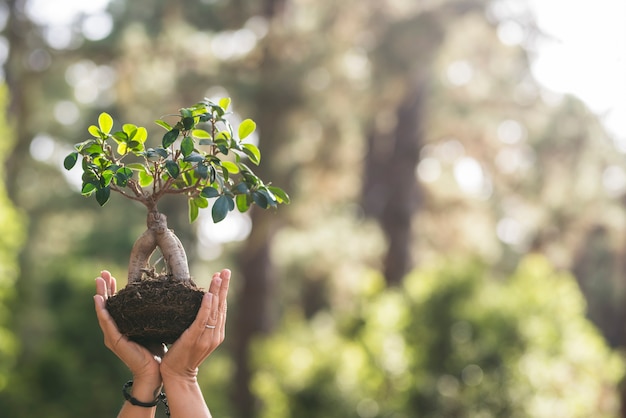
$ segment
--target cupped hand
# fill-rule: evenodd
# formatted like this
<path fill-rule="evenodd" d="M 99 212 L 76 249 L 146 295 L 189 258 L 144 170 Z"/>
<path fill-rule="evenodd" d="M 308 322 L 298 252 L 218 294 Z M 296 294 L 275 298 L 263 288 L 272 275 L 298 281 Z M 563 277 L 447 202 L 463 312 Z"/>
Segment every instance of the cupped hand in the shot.
<path fill-rule="evenodd" d="M 162 382 L 160 374 L 160 358 L 141 345 L 130 340 L 120 333 L 113 319 L 107 310 L 105 304 L 107 299 L 116 293 L 116 281 L 108 271 L 102 271 L 100 277 L 96 278 L 96 295 L 94 296 L 95 308 L 98 321 L 104 335 L 104 343 L 130 370 L 133 376 L 135 383 L 135 387 L 140 383 L 152 388 L 160 388 Z"/>
<path fill-rule="evenodd" d="M 227 306 L 227 297 L 231 273 L 230 270 L 225 269 L 213 275 L 209 289 L 203 297 L 202 303 L 195 320 L 190 326 L 169 349 L 162 359 L 160 370 L 164 380 L 170 378 L 188 380 L 195 380 L 199 365 L 224 341 Z"/>

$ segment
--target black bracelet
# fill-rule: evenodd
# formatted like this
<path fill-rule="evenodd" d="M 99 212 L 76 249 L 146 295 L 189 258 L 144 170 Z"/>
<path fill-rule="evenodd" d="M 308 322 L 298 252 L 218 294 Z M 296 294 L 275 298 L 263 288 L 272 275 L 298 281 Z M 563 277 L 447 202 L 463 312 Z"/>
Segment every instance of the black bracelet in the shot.
<path fill-rule="evenodd" d="M 142 402 L 131 396 L 128 390 L 132 387 L 134 381 L 130 380 L 123 386 L 122 391 L 124 398 L 128 401 L 133 405 L 143 407 L 154 407 L 161 401 L 162 397 L 162 393 L 160 393 L 154 401 L 146 403 L 147 402 Z"/>

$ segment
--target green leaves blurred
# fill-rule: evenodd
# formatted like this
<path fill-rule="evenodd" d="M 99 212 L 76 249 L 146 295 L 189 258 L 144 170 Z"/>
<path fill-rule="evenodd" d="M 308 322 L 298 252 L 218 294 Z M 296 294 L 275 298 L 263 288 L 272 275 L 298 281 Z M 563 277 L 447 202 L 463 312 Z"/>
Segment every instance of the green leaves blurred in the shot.
<path fill-rule="evenodd" d="M 250 119 L 244 119 L 236 130 L 237 138 L 228 119 L 229 98 L 223 98 L 216 103 L 205 100 L 187 108 L 180 109 L 177 120 L 173 124 L 158 118 L 155 123 L 166 130 L 159 147 L 145 148 L 149 132 L 144 128 L 129 123 L 123 124 L 121 130 L 113 132 L 114 121 L 112 116 L 104 112 L 98 116 L 98 126 L 92 125 L 87 129 L 92 138 L 75 145 L 75 150 L 65 157 L 63 165 L 68 170 L 73 169 L 82 156 L 81 165 L 83 172 L 81 193 L 86 196 L 94 195 L 99 205 L 103 206 L 110 200 L 111 190 L 149 206 L 154 205 L 164 194 L 182 194 L 188 198 L 190 223 L 196 220 L 200 209 L 211 207 L 209 199 L 214 199 L 211 211 L 213 222 L 220 222 L 235 208 L 242 212 L 247 211 L 253 203 L 264 209 L 275 208 L 280 204 L 289 204 L 289 197 L 286 192 L 278 187 L 264 183 L 243 161 L 249 161 L 256 165 L 260 164 L 261 152 L 257 146 L 249 142 L 243 143 L 256 129 L 256 123 Z"/>
<path fill-rule="evenodd" d="M 481 263 L 456 260 L 418 269 L 409 275 L 401 288 L 385 288 L 383 278 L 373 273 L 363 275 L 356 289 L 344 294 L 350 300 L 334 311 L 321 311 L 308 320 L 292 310 L 279 332 L 254 345 L 254 364 L 258 368 L 253 380 L 253 389 L 263 402 L 262 417 L 283 418 L 302 416 L 336 418 L 351 416 L 389 417 L 394 416 L 430 418 L 451 417 L 552 417 L 557 404 L 560 417 L 615 417 L 619 393 L 614 389 L 624 372 L 624 362 L 617 352 L 611 350 L 585 315 L 584 299 L 574 278 L 555 270 L 543 256 L 526 256 L 511 278 L 490 278 L 486 266 Z M 355 408 L 376 413 L 355 415 Z"/>

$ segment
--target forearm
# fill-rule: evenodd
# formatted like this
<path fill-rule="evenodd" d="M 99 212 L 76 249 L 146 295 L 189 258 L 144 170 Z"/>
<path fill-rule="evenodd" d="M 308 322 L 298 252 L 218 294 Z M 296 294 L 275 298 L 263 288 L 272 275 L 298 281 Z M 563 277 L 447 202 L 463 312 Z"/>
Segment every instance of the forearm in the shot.
<path fill-rule="evenodd" d="M 169 407 L 172 418 L 186 418 L 190 417 L 199 418 L 211 418 L 211 414 L 205 401 L 198 383 L 196 377 L 187 377 L 183 378 L 179 376 L 174 376 L 168 377 L 164 375 L 163 378 L 164 390 L 166 394 Z"/>
<path fill-rule="evenodd" d="M 151 408 L 147 408 L 143 407 L 135 406 L 126 401 L 122 407 L 118 415 L 118 418 L 154 418 L 156 411 L 156 406 Z"/>

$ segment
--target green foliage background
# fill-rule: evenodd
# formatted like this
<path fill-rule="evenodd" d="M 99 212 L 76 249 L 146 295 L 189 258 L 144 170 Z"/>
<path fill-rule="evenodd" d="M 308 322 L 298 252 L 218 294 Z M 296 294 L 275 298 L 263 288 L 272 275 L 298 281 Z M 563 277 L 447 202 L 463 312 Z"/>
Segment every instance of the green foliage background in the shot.
<path fill-rule="evenodd" d="M 203 287 L 212 272 L 227 266 L 234 271 L 226 342 L 201 370 L 199 380 L 215 417 L 613 417 L 620 417 L 626 313 L 624 275 L 626 216 L 622 192 L 606 188 L 606 173 L 626 173 L 626 162 L 596 117 L 574 96 L 556 96 L 535 82 L 530 69 L 532 42 L 538 38 L 532 17 L 500 0 L 416 2 L 411 0 L 343 1 L 276 0 L 162 1 L 111 1 L 104 12 L 112 21 L 112 31 L 100 39 L 89 39 L 90 14 L 78 15 L 62 29 L 38 20 L 33 1 L 1 0 L 2 41 L 9 45 L 1 105 L 7 116 L 0 120 L 0 317 L 0 415 L 11 417 L 114 417 L 121 404 L 120 389 L 130 374 L 104 346 L 92 308 L 93 280 L 103 268 L 111 271 L 124 286 L 129 249 L 145 227 L 144 209 L 114 194 L 105 209 L 80 195 L 80 188 L 62 166 L 63 159 L 103 111 L 116 121 L 155 128 L 152 120 L 205 97 L 233 97 L 235 119 L 246 114 L 257 122 L 256 140 L 264 156 L 257 175 L 285 189 L 293 200 L 289 206 L 224 221 L 220 231 L 200 212 L 197 224 L 189 225 L 186 203 L 167 198 L 161 208 L 187 250 L 194 279 Z M 512 20 L 523 27 L 528 45 L 508 45 L 498 39 L 499 26 Z M 468 190 L 463 174 L 468 165 L 478 170 L 481 180 Z M 460 68 L 471 72 L 465 85 L 449 76 Z"/>
<path fill-rule="evenodd" d="M 621 380 L 624 369 L 623 358 L 607 348 L 597 330 L 584 317 L 585 303 L 571 275 L 556 272 L 543 256 L 531 255 L 524 259 L 512 276 L 502 280 L 491 278 L 483 263 L 445 260 L 413 272 L 400 289 L 385 289 L 382 278 L 376 271 L 364 276 L 352 299 L 338 312 L 321 311 L 308 322 L 297 309 L 286 316 L 280 331 L 253 349 L 258 370 L 254 383 L 255 390 L 264 401 L 263 417 L 534 417 L 614 417 L 618 401 L 611 389 Z"/>
<path fill-rule="evenodd" d="M 8 386 L 8 374 L 14 367 L 16 357 L 19 351 L 19 343 L 12 326 L 14 319 L 10 310 L 11 303 L 15 303 L 15 284 L 19 273 L 17 257 L 24 238 L 24 219 L 7 196 L 6 190 L 3 182 L 0 182 L 0 392 Z M 0 137 L 5 138 L 0 143 L 0 155 L 6 155 L 13 145 L 11 130 L 5 118 L 0 118 Z M 0 108 L 6 108 L 7 98 L 6 88 L 1 88 L 0 93 Z M 0 165 L 0 179 L 6 175 L 4 171 Z"/>

